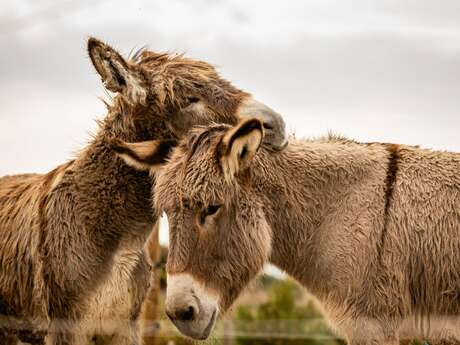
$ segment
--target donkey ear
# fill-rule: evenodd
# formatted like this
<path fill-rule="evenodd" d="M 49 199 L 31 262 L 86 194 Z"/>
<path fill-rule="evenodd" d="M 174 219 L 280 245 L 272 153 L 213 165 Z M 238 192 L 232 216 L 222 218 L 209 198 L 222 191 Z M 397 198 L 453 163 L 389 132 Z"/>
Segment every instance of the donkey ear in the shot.
<path fill-rule="evenodd" d="M 256 153 L 261 144 L 264 134 L 263 125 L 261 121 L 255 118 L 251 118 L 241 122 L 236 126 L 227 132 L 222 139 L 219 145 L 219 159 L 226 179 L 230 180 L 242 169 L 246 166 Z"/>
<path fill-rule="evenodd" d="M 146 171 L 157 171 L 166 161 L 173 148 L 177 145 L 177 141 L 173 139 L 163 140 L 154 140 L 135 143 L 127 143 L 117 139 L 115 139 L 110 144 L 111 147 L 119 157 L 123 159 L 127 165 L 131 166 L 139 170 Z"/>
<path fill-rule="evenodd" d="M 90 58 L 96 70 L 101 77 L 103 83 L 106 89 L 113 92 L 121 93 L 127 97 L 129 102 L 145 104 L 147 97 L 147 91 L 144 85 L 144 77 L 136 70 L 115 50 L 108 45 L 96 39 L 91 37 L 88 41 L 87 47 Z"/>

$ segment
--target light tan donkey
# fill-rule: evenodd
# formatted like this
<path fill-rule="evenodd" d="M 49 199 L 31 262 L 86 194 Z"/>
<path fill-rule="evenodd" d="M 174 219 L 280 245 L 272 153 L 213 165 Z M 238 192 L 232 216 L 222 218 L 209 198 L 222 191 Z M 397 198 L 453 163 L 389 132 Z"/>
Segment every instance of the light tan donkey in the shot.
<path fill-rule="evenodd" d="M 115 94 L 112 103 L 108 107 L 108 114 L 100 124 L 98 131 L 83 150 L 72 160 L 45 174 L 11 176 L 0 179 L 0 344 L 14 343 L 18 338 L 38 344 L 43 343 L 45 333 L 47 344 L 86 344 L 93 339 L 106 340 L 111 344 L 138 344 L 137 318 L 149 284 L 150 269 L 143 251 L 144 244 L 157 219 L 150 209 L 152 181 L 148 171 L 136 171 L 146 166 L 130 167 L 113 152 L 118 140 L 137 142 L 152 139 L 164 139 L 158 150 L 165 152 L 194 125 L 215 122 L 237 123 L 239 118 L 261 111 L 262 117 L 269 122 L 268 129 L 272 134 L 265 143 L 275 149 L 285 146 L 284 123 L 279 115 L 220 77 L 214 68 L 207 63 L 178 56 L 141 51 L 133 59 L 126 59 L 108 45 L 92 38 L 88 42 L 89 55 L 106 88 Z M 140 158 L 145 156 L 143 144 L 134 144 Z M 162 162 L 148 161 L 149 166 Z"/>
<path fill-rule="evenodd" d="M 170 227 L 170 251 L 167 265 L 168 279 L 166 310 L 170 318 L 184 334 L 199 339 L 207 338 L 219 313 L 225 312 L 248 283 L 262 270 L 264 263 L 271 262 L 297 279 L 320 301 L 333 327 L 352 344 L 397 344 L 400 340 L 410 338 L 455 341 L 460 335 L 460 154 L 427 150 L 408 146 L 377 143 L 365 144 L 337 137 L 314 140 L 292 140 L 283 152 L 271 152 L 260 146 L 263 136 L 262 122 L 254 119 L 245 121 L 236 126 L 218 125 L 197 129 L 175 149 L 169 161 L 158 176 L 154 191 L 156 210 L 166 210 Z M 156 144 L 151 146 L 150 157 L 162 157 L 155 149 Z"/>

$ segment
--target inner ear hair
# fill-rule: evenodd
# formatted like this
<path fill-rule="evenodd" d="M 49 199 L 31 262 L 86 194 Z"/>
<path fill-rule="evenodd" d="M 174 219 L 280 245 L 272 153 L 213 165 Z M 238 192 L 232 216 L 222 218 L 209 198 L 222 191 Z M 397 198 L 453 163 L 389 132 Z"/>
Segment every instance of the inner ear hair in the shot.
<path fill-rule="evenodd" d="M 263 137 L 264 132 L 263 127 L 262 121 L 256 118 L 252 118 L 250 119 L 244 120 L 238 124 L 235 128 L 225 135 L 224 139 L 224 143 L 226 142 L 227 151 L 231 150 L 233 143 L 236 139 L 240 139 L 256 130 L 258 130 Z"/>
<path fill-rule="evenodd" d="M 245 145 L 242 149 L 240 155 L 239 159 L 240 157 L 240 159 L 244 159 L 246 156 L 248 152 L 247 147 L 247 145 Z"/>
<path fill-rule="evenodd" d="M 262 122 L 256 118 L 252 118 L 243 121 L 225 134 L 220 143 L 218 149 L 218 153 L 224 174 L 227 180 L 231 180 L 247 163 L 254 156 L 261 144 L 264 133 Z"/>
<path fill-rule="evenodd" d="M 133 143 L 127 143 L 117 139 L 113 139 L 110 144 L 111 147 L 115 153 L 129 165 L 139 170 L 155 170 L 161 167 L 166 161 L 173 148 L 178 144 L 176 139 L 155 140 Z"/>
<path fill-rule="evenodd" d="M 108 63 L 108 65 L 112 73 L 113 79 L 115 79 L 117 85 L 122 89 L 122 88 L 127 86 L 126 78 L 119 73 L 119 70 L 116 69 L 113 62 L 109 60 Z"/>
<path fill-rule="evenodd" d="M 96 70 L 101 77 L 104 84 L 107 89 L 113 92 L 120 92 L 125 85 L 126 87 L 126 79 L 123 75 L 122 71 L 128 71 L 129 67 L 123 57 L 110 46 L 94 38 L 90 38 L 88 41 L 88 50 L 89 56 Z"/>
<path fill-rule="evenodd" d="M 145 104 L 147 99 L 147 91 L 144 84 L 144 76 L 136 66 L 130 65 L 118 52 L 108 45 L 94 38 L 88 39 L 88 52 L 91 60 L 96 70 L 99 74 L 106 89 L 110 91 L 122 93 L 126 97 L 129 102 Z"/>

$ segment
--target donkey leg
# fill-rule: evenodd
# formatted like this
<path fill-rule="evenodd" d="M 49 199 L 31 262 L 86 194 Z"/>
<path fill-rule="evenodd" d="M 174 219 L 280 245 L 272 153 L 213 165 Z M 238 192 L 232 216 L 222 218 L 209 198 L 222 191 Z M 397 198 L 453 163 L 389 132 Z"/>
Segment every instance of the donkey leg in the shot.
<path fill-rule="evenodd" d="M 102 336 L 95 336 L 91 345 L 140 345 L 140 341 L 136 338 L 132 338 L 125 335 L 106 335 Z"/>
<path fill-rule="evenodd" d="M 75 343 L 75 339 L 73 335 L 62 332 L 54 332 L 49 334 L 46 338 L 45 345 L 74 345 Z"/>
<path fill-rule="evenodd" d="M 45 339 L 45 345 L 75 345 L 79 337 L 77 333 L 78 329 L 75 322 L 66 320 L 67 321 L 61 320 L 53 320 L 50 325 L 48 329 L 48 334 Z"/>
<path fill-rule="evenodd" d="M 3 328 L 0 328 L 0 344 L 11 345 L 16 345 L 18 341 L 18 338 L 11 332 Z"/>
<path fill-rule="evenodd" d="M 25 342 L 25 343 L 33 345 L 45 345 L 45 336 L 46 336 L 45 332 L 41 331 L 33 331 L 28 330 L 30 331 L 20 331 L 17 336 L 21 342 Z"/>
<path fill-rule="evenodd" d="M 115 335 L 113 336 L 98 337 L 94 345 L 140 345 L 140 341 L 138 339 L 134 339 L 124 336 Z"/>
<path fill-rule="evenodd" d="M 131 322 L 129 326 L 124 330 L 123 334 L 116 334 L 114 335 L 110 344 L 113 345 L 139 345 L 141 344 L 140 337 L 138 322 Z"/>
<path fill-rule="evenodd" d="M 115 324 L 111 324 L 110 328 L 106 329 L 102 332 L 100 332 L 92 337 L 92 342 L 90 342 L 90 345 L 137 345 L 141 344 L 139 327 L 137 321 L 129 321 L 131 322 L 120 321 Z"/>
<path fill-rule="evenodd" d="M 345 323 L 345 327 L 342 332 L 350 345 L 399 345 L 400 343 L 399 335 L 397 331 L 399 323 L 393 320 L 385 322 L 373 319 L 364 318 L 356 320 L 349 320 Z"/>

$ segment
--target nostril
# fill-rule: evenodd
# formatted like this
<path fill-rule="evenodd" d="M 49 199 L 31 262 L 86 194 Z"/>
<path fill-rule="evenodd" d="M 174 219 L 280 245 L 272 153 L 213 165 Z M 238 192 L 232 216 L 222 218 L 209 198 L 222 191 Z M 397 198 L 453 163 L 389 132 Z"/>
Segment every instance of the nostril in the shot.
<path fill-rule="evenodd" d="M 266 122 L 264 122 L 263 125 L 264 128 L 268 130 L 272 130 L 275 128 L 270 124 L 269 124 Z"/>
<path fill-rule="evenodd" d="M 179 311 L 176 312 L 176 315 L 179 320 L 184 321 L 190 321 L 194 318 L 195 310 L 193 306 L 189 306 L 189 307 L 183 310 Z"/>

